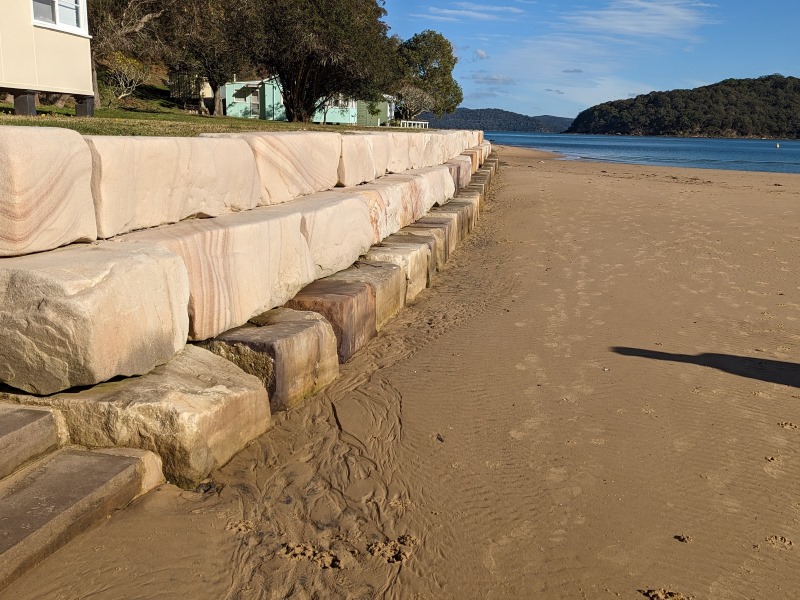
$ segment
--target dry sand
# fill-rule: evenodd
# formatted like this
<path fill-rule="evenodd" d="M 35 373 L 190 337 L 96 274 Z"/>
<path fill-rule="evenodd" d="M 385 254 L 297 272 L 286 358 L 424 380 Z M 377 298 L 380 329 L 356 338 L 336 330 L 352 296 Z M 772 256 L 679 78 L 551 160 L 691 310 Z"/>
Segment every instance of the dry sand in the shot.
<path fill-rule="evenodd" d="M 340 381 L 293 413 L 278 415 L 274 429 L 216 474 L 206 493 L 184 492 L 166 484 L 42 563 L 1 595 L 1 599 L 233 598 L 795 598 L 800 597 L 800 282 L 800 176 L 727 172 L 557 161 L 542 153 L 501 147 L 502 171 L 479 228 L 429 290 L 345 367 Z"/>

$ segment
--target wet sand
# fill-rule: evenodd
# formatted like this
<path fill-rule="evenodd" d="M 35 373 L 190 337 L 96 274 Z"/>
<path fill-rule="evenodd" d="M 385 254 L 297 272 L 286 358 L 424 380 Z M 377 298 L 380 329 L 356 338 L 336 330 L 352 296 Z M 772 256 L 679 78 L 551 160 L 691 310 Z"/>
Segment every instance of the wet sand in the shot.
<path fill-rule="evenodd" d="M 0 595 L 0 599 L 147 598 L 455 598 L 797 598 L 800 588 L 800 199 L 800 176 L 728 172 L 559 161 L 544 153 L 500 147 L 503 166 L 479 227 L 426 292 L 344 368 L 340 380 L 297 410 L 277 416 L 273 430 L 215 474 L 206 492 L 186 492 L 167 484 L 56 553 Z"/>

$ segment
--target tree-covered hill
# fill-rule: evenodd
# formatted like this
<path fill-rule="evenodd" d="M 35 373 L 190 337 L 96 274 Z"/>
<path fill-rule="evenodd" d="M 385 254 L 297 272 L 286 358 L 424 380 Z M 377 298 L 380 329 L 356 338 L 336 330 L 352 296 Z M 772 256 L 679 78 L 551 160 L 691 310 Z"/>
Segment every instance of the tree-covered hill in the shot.
<path fill-rule="evenodd" d="M 417 119 L 430 121 L 430 127 L 445 129 L 479 129 L 487 131 L 507 131 L 559 133 L 565 131 L 573 120 L 561 117 L 546 116 L 532 117 L 499 109 L 476 109 L 458 108 L 455 113 L 444 115 L 441 119 L 430 113 L 422 113 Z"/>
<path fill-rule="evenodd" d="M 715 84 L 694 89 L 653 92 L 630 99 L 607 102 L 585 110 L 575 119 L 567 133 L 728 137 L 747 137 L 800 138 L 800 79 L 775 74 L 754 79 L 728 79 Z"/>

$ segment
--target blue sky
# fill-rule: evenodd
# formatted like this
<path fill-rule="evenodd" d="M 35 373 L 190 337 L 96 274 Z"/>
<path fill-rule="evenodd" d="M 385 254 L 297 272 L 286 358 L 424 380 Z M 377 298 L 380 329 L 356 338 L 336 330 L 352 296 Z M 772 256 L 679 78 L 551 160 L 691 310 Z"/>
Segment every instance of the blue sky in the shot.
<path fill-rule="evenodd" d="M 500 108 L 530 115 L 547 114 L 572 117 L 591 105 L 653 91 L 697 87 L 729 78 L 754 77 L 776 73 L 800 77 L 800 3 L 796 0 L 718 0 L 714 2 L 687 0 L 493 0 L 474 2 L 442 0 L 385 0 L 388 25 L 404 39 L 424 29 L 435 29 L 452 41 L 459 59 L 454 75 L 464 90 L 464 108 Z"/>

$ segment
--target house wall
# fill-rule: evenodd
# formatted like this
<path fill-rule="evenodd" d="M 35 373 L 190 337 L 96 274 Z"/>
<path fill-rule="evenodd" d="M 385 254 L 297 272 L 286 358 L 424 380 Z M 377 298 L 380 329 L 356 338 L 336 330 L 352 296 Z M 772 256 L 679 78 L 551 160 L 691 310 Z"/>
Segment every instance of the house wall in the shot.
<path fill-rule="evenodd" d="M 2 15 L 0 19 L 0 88 L 62 93 L 89 96 L 93 94 L 91 71 L 90 38 L 82 34 L 65 32 L 39 25 L 34 25 L 31 0 L 2 0 Z"/>

